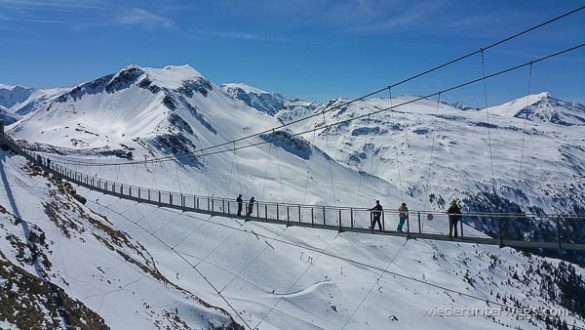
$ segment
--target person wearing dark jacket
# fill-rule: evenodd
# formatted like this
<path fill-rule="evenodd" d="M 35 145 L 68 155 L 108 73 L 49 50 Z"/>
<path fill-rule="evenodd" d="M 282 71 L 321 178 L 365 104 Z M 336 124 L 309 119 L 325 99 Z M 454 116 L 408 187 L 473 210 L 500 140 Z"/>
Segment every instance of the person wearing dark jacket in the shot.
<path fill-rule="evenodd" d="M 239 216 L 241 216 L 241 214 L 243 206 L 243 201 L 241 193 L 237 198 L 236 200 L 238 205 L 238 209 L 237 214 Z"/>
<path fill-rule="evenodd" d="M 253 198 L 252 196 L 247 206 L 247 211 L 246 216 L 250 216 L 251 215 L 253 211 L 253 207 L 255 200 L 254 196 Z"/>
<path fill-rule="evenodd" d="M 451 205 L 447 211 L 447 212 L 449 219 L 449 238 L 453 238 L 453 232 L 456 239 L 458 236 L 457 225 L 458 223 L 461 218 L 461 211 L 458 205 L 456 200 L 451 201 Z"/>
<path fill-rule="evenodd" d="M 377 223 L 380 231 L 382 231 L 382 226 L 380 220 L 383 210 L 382 206 L 380 204 L 379 200 L 376 200 L 376 205 L 372 208 L 368 210 L 371 211 L 371 224 L 370 229 L 372 232 L 375 228 L 375 224 Z"/>

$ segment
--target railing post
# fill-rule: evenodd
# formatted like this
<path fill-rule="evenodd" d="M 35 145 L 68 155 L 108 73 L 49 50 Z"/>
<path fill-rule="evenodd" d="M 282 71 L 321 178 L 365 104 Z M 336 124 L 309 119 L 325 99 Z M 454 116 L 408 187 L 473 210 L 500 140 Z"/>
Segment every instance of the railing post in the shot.
<path fill-rule="evenodd" d="M 185 207 L 185 201 L 184 196 L 181 192 L 181 207 L 185 208 L 183 207 Z"/>
<path fill-rule="evenodd" d="M 230 203 L 228 200 L 227 207 L 227 213 L 230 214 L 231 214 L 230 209 Z"/>
<path fill-rule="evenodd" d="M 162 199 L 161 198 L 161 192 L 162 191 L 158 190 L 158 203 L 160 204 Z"/>
<path fill-rule="evenodd" d="M 222 198 L 222 212 L 225 213 L 225 208 L 226 210 L 225 205 L 225 198 Z"/>
<path fill-rule="evenodd" d="M 503 227 L 502 218 L 500 217 L 498 217 L 499 235 L 500 247 L 502 247 L 504 246 L 503 241 Z"/>
<path fill-rule="evenodd" d="M 556 218 L 558 242 L 559 249 L 562 248 L 561 235 L 560 218 L 560 216 L 557 216 Z"/>
<path fill-rule="evenodd" d="M 148 197 L 149 202 L 151 199 L 151 191 L 149 187 L 147 191 Z"/>
<path fill-rule="evenodd" d="M 123 184 L 121 184 L 120 187 L 120 194 L 123 195 Z"/>
<path fill-rule="evenodd" d="M 129 189 L 129 196 L 132 196 L 132 187 L 130 184 Z"/>
<path fill-rule="evenodd" d="M 141 199 L 141 189 L 142 188 L 138 187 L 138 198 Z"/>
<path fill-rule="evenodd" d="M 211 212 L 215 212 L 214 207 L 214 199 L 211 199 Z"/>
<path fill-rule="evenodd" d="M 341 219 L 342 214 L 342 210 L 340 208 L 338 211 L 338 232 L 341 232 L 342 230 L 342 217 Z"/>
<path fill-rule="evenodd" d="M 256 206 L 256 213 L 257 213 L 256 217 L 259 217 L 259 204 L 257 201 Z"/>
<path fill-rule="evenodd" d="M 323 213 L 323 224 L 325 227 L 326 223 L 326 212 L 325 207 L 324 205 L 322 209 Z"/>
<path fill-rule="evenodd" d="M 173 197 L 172 192 L 169 192 L 169 205 L 173 205 Z"/>
<path fill-rule="evenodd" d="M 199 199 L 198 197 L 194 197 L 195 201 L 195 205 L 197 210 L 201 209 L 200 208 L 199 203 Z"/>
<path fill-rule="evenodd" d="M 210 199 L 209 197 L 205 197 L 207 198 L 207 211 L 211 211 L 211 204 Z"/>
<path fill-rule="evenodd" d="M 354 226 L 354 221 L 353 208 L 350 208 L 350 225 L 352 229 Z"/>
<path fill-rule="evenodd" d="M 410 214 L 407 213 L 406 221 L 407 227 L 407 238 L 410 238 Z"/>
<path fill-rule="evenodd" d="M 420 211 L 417 211 L 418 223 L 418 231 L 420 235 L 422 233 L 421 226 L 421 215 Z"/>
<path fill-rule="evenodd" d="M 462 239 L 464 235 L 463 230 L 463 217 L 462 215 L 459 222 L 460 226 L 460 236 Z"/>
<path fill-rule="evenodd" d="M 266 203 L 264 206 L 265 215 L 265 219 L 268 220 L 268 211 L 267 213 L 268 206 Z"/>
<path fill-rule="evenodd" d="M 290 222 L 290 214 L 289 205 L 286 206 L 287 216 L 287 222 L 286 226 L 288 227 Z"/>
<path fill-rule="evenodd" d="M 277 217 L 276 215 L 276 220 L 279 221 L 279 205 L 280 204 L 276 203 L 276 213 Z"/>
<path fill-rule="evenodd" d="M 299 223 L 303 222 L 301 220 L 301 207 L 302 206 L 298 205 L 298 215 Z"/>
<path fill-rule="evenodd" d="M 314 227 L 314 209 L 315 208 L 311 207 L 311 226 Z"/>
<path fill-rule="evenodd" d="M 380 212 L 383 214 L 381 214 L 382 218 L 382 231 L 385 231 L 385 213 L 384 211 Z"/>

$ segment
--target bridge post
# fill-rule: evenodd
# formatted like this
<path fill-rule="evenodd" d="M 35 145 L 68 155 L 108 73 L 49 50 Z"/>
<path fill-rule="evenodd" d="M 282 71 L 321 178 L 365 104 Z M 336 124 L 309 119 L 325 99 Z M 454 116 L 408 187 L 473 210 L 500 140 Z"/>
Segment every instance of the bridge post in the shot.
<path fill-rule="evenodd" d="M 138 187 L 138 198 L 141 199 L 141 189 L 142 188 Z"/>
<path fill-rule="evenodd" d="M 256 217 L 259 217 L 260 213 L 259 212 L 259 203 L 256 203 L 256 213 L 257 213 Z"/>
<path fill-rule="evenodd" d="M 326 212 L 325 207 L 324 205 L 322 210 L 323 212 L 323 224 L 325 227 L 326 223 Z"/>
<path fill-rule="evenodd" d="M 123 195 L 123 184 L 121 184 L 120 187 L 120 194 Z"/>
<path fill-rule="evenodd" d="M 421 224 L 421 215 L 420 211 L 417 211 L 418 223 L 418 231 L 420 235 L 422 233 Z"/>
<path fill-rule="evenodd" d="M 268 205 L 266 204 L 264 204 L 265 218 L 265 220 L 268 220 L 268 214 L 267 209 L 268 211 Z"/>
<path fill-rule="evenodd" d="M 464 235 L 463 230 L 463 218 L 462 216 L 460 222 L 459 220 L 460 228 L 460 237 L 462 237 L 462 239 Z"/>
<path fill-rule="evenodd" d="M 211 204 L 210 199 L 209 197 L 205 197 L 207 198 L 207 210 L 210 211 L 211 211 Z"/>
<path fill-rule="evenodd" d="M 173 205 L 173 197 L 172 192 L 169 192 L 169 205 Z"/>
<path fill-rule="evenodd" d="M 281 220 L 279 218 L 279 205 L 280 204 L 276 203 L 276 219 L 277 221 Z"/>
<path fill-rule="evenodd" d="M 227 207 L 227 213 L 230 214 L 231 214 L 230 209 L 230 203 L 228 200 Z"/>
<path fill-rule="evenodd" d="M 151 191 L 149 187 L 147 190 L 147 194 L 148 196 L 147 195 L 149 202 L 151 199 Z"/>
<path fill-rule="evenodd" d="M 194 200 L 196 209 L 199 210 L 200 206 L 199 205 L 199 198 L 194 196 Z"/>
<path fill-rule="evenodd" d="M 225 198 L 222 198 L 222 212 L 226 213 L 225 212 L 225 208 L 226 210 L 225 205 Z"/>
<path fill-rule="evenodd" d="M 288 205 L 286 206 L 287 216 L 287 222 L 286 226 L 288 227 L 290 224 L 290 206 Z"/>
<path fill-rule="evenodd" d="M 354 226 L 354 221 L 353 208 L 350 208 L 350 227 L 353 228 Z"/>
<path fill-rule="evenodd" d="M 132 187 L 130 184 L 129 189 L 129 196 L 132 196 Z"/>
<path fill-rule="evenodd" d="M 301 205 L 298 205 L 298 215 L 299 223 L 302 223 L 301 218 Z"/>
<path fill-rule="evenodd" d="M 557 230 L 558 246 L 560 250 L 562 248 L 561 233 L 560 220 L 560 216 L 557 216 L 556 219 Z"/>
<path fill-rule="evenodd" d="M 161 199 L 162 201 L 161 196 L 161 192 L 162 191 L 158 190 L 158 203 L 161 204 Z"/>
<path fill-rule="evenodd" d="M 183 194 L 181 192 L 181 207 L 183 207 L 184 209 L 185 205 L 185 199 Z"/>
<path fill-rule="evenodd" d="M 410 238 L 410 219 L 409 221 L 410 217 L 408 213 L 407 214 L 406 222 L 407 228 L 407 238 Z"/>
<path fill-rule="evenodd" d="M 215 200 L 211 199 L 211 210 L 209 211 L 214 212 L 215 212 L 214 207 L 214 201 Z"/>
<path fill-rule="evenodd" d="M 340 208 L 338 211 L 338 231 L 339 233 L 342 232 L 342 211 Z"/>
<path fill-rule="evenodd" d="M 383 210 L 381 215 L 382 219 L 382 231 L 385 231 L 385 213 Z"/>
<path fill-rule="evenodd" d="M 500 247 L 502 247 L 504 246 L 503 241 L 503 224 L 502 219 L 500 216 L 498 219 L 499 233 Z"/>
<path fill-rule="evenodd" d="M 314 209 L 315 208 L 311 207 L 311 226 L 314 227 Z"/>

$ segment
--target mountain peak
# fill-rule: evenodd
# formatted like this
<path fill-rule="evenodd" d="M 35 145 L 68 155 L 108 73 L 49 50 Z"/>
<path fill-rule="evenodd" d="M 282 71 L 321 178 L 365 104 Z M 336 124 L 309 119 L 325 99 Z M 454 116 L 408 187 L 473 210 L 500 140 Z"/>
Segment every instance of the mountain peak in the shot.
<path fill-rule="evenodd" d="M 246 84 L 244 83 L 226 83 L 221 85 L 221 88 L 226 91 L 231 91 L 239 89 L 249 94 L 255 94 L 259 95 L 264 94 L 273 94 L 271 93 L 266 91 Z"/>

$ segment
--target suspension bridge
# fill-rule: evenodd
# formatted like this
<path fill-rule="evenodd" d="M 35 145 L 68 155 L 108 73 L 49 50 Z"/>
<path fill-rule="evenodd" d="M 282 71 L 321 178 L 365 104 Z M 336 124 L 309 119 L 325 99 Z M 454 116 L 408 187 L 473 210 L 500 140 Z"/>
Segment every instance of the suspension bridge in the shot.
<path fill-rule="evenodd" d="M 585 238 L 578 238 L 575 234 L 585 223 L 585 215 L 549 214 L 473 213 L 465 213 L 459 224 L 461 234 L 457 237 L 448 236 L 448 213 L 422 210 L 410 210 L 403 232 L 394 230 L 398 219 L 398 211 L 384 210 L 381 215 L 381 228 L 375 231 L 372 227 L 372 212 L 365 208 L 337 206 L 312 205 L 258 201 L 250 205 L 243 203 L 242 207 L 245 211 L 250 206 L 250 215 L 238 216 L 238 202 L 234 199 L 195 195 L 149 188 L 108 180 L 73 170 L 65 165 L 105 166 L 174 161 L 180 156 L 175 155 L 145 160 L 111 164 L 52 160 L 19 145 L 1 130 L 0 137 L 10 148 L 57 177 L 96 191 L 129 200 L 184 211 L 229 218 L 240 217 L 247 221 L 261 222 L 350 232 L 397 236 L 406 238 L 439 240 L 534 249 L 585 250 Z M 366 95 L 328 107 L 321 111 L 261 132 L 196 150 L 190 157 L 200 157 L 232 151 L 236 158 L 236 150 L 274 143 L 270 138 L 260 142 L 245 144 L 239 144 L 248 139 L 280 131 L 284 128 L 386 91 L 392 96 L 392 88 L 473 56 L 481 54 L 482 76 L 466 82 L 386 108 L 332 123 L 327 123 L 306 131 L 290 133 L 291 137 L 312 133 L 385 111 L 391 111 L 402 106 L 437 96 L 439 105 L 443 94 L 483 81 L 485 95 L 485 80 L 526 67 L 530 69 L 530 78 L 535 64 L 584 47 L 584 43 L 490 74 L 486 74 L 484 54 L 487 50 L 585 9 L 583 5 L 574 10 L 546 21 L 479 49 Z M 493 166 L 491 142 L 489 142 L 491 174 L 494 182 Z M 429 163 L 429 177 L 433 159 L 432 148 Z M 490 137 L 488 128 L 488 142 Z"/>

